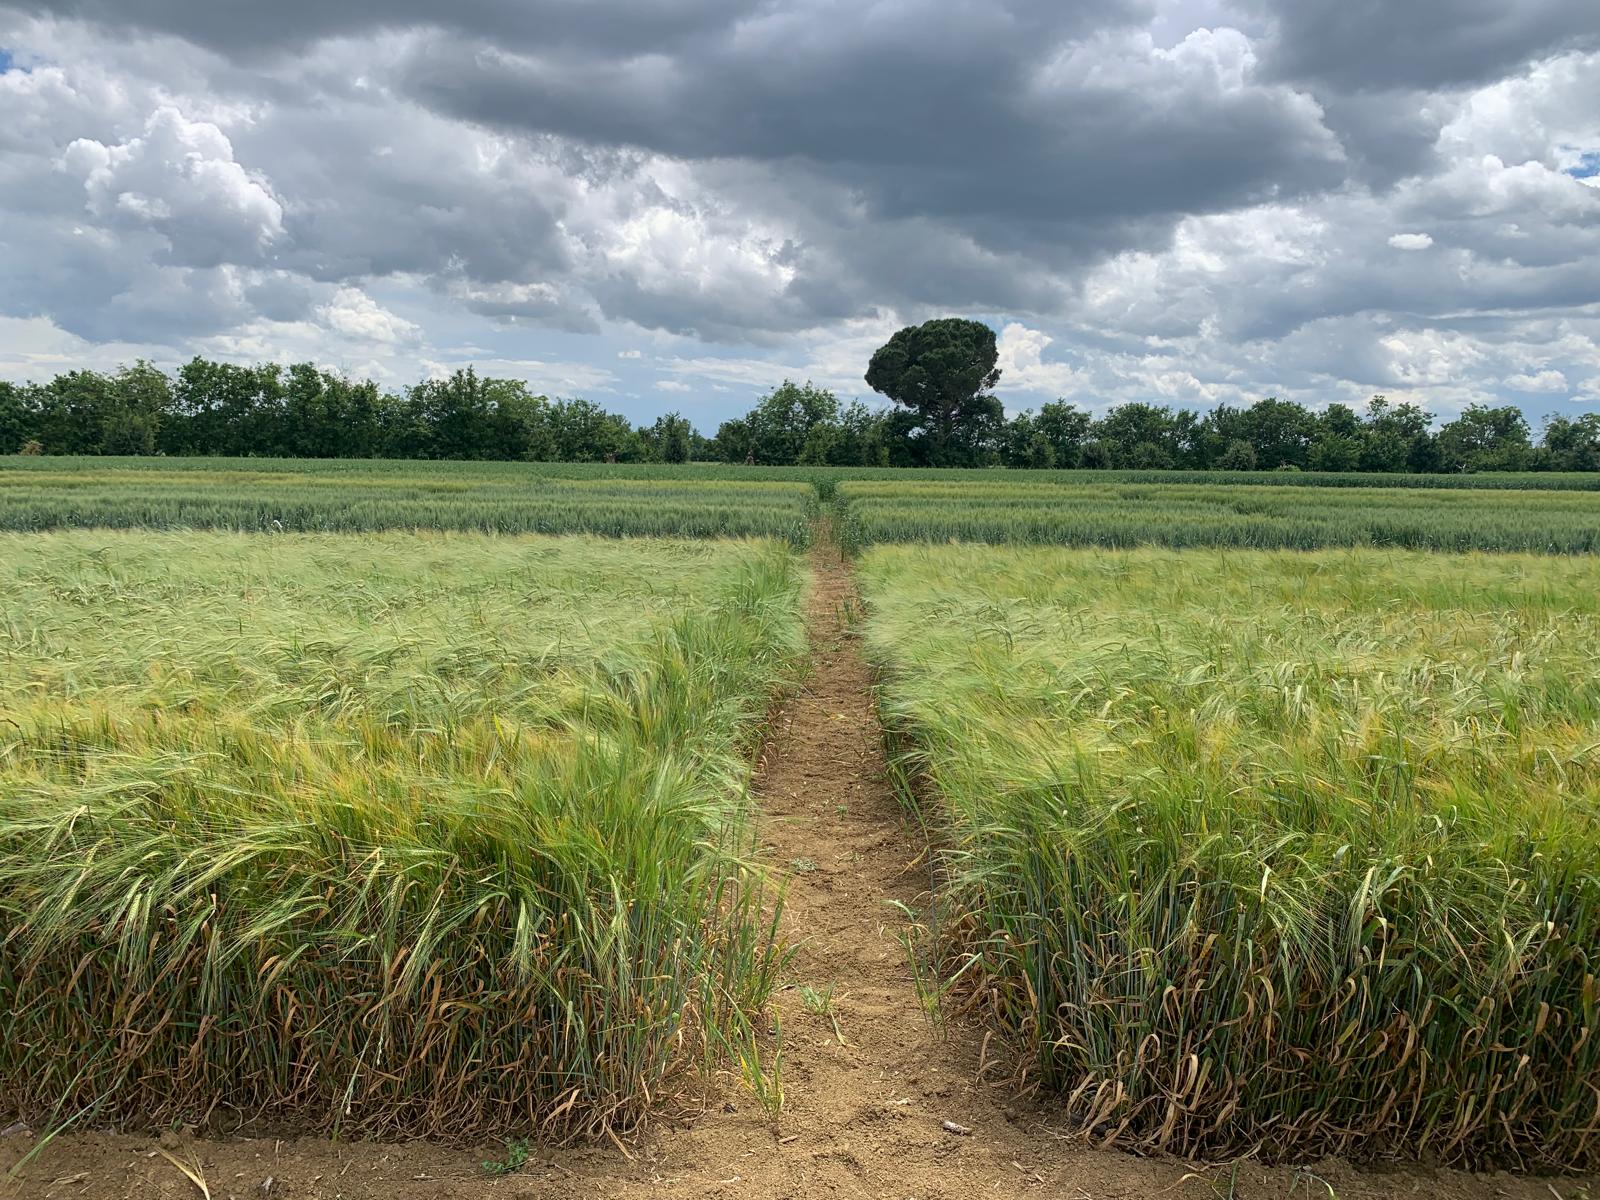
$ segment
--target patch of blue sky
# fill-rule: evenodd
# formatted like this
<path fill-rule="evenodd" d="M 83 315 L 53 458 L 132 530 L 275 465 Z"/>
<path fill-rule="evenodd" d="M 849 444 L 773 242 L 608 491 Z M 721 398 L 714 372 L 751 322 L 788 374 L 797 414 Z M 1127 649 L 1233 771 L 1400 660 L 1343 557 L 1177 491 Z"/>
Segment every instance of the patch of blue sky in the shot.
<path fill-rule="evenodd" d="M 1577 163 L 1566 168 L 1566 173 L 1576 178 L 1585 179 L 1600 175 L 1600 150 L 1586 151 L 1580 155 Z"/>

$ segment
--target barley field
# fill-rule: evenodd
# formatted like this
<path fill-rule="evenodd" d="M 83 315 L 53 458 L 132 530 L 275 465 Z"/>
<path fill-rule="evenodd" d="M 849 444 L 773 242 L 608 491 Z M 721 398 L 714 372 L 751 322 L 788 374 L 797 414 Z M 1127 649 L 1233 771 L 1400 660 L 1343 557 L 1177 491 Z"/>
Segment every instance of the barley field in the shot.
<path fill-rule="evenodd" d="M 1593 551 L 1600 519 L 1600 474 L 1400 475 L 1298 472 L 1054 471 L 573 463 L 116 457 L 0 457 L 0 530 L 127 528 L 351 532 L 417 529 L 676 537 L 759 536 L 804 545 L 820 505 L 828 505 L 842 543 L 851 551 L 881 541 L 960 541 L 1111 545 L 1152 544 L 1299 547 L 1372 543 L 1439 549 L 1523 549 L 1564 552 Z"/>
<path fill-rule="evenodd" d="M 615 537 L 776 537 L 803 546 L 816 508 L 816 493 L 808 481 L 769 481 L 662 474 L 611 476 L 600 469 L 553 471 L 512 463 L 275 462 L 270 460 L 30 460 L 46 466 L 18 468 L 22 458 L 0 459 L 0 530 L 29 531 L 72 527 L 347 532 L 401 529 L 560 534 L 589 533 Z"/>
<path fill-rule="evenodd" d="M 1590 557 L 1434 554 L 1368 549 L 1310 552 L 876 546 L 860 558 L 869 653 L 884 674 L 879 700 L 903 788 L 921 804 L 940 844 L 939 963 L 949 1000 L 983 1014 L 1017 1051 L 1023 1081 L 1052 1095 L 1057 1110 L 1110 1142 L 1207 1158 L 1249 1153 L 1300 1161 L 1328 1154 L 1578 1170 L 1600 1167 L 1600 682 L 1600 564 Z"/>
<path fill-rule="evenodd" d="M 1531 1170 L 1600 1170 L 1600 499 L 1593 476 L 1397 476 L 884 470 L 517 463 L 0 458 L 0 1012 L 0 1105 L 50 1131 L 66 1126 L 255 1128 L 454 1141 L 627 1135 L 679 1097 L 741 1087 L 777 1122 L 781 1113 L 782 864 L 767 860 L 748 786 L 769 713 L 815 659 L 801 619 L 819 563 L 859 582 L 875 692 L 853 685 L 933 852 L 932 937 L 912 957 L 945 1010 L 981 1016 L 1020 1093 L 1102 1143 L 1208 1159 L 1391 1158 Z"/>
<path fill-rule="evenodd" d="M 840 541 L 851 551 L 877 543 L 945 541 L 1122 547 L 1145 545 L 1313 549 L 1330 546 L 1383 546 L 1448 551 L 1482 550 L 1592 553 L 1600 549 L 1600 493 L 1576 490 L 1361 486 L 1267 486 L 1255 483 L 1143 483 L 1102 480 L 1084 483 L 915 479 L 840 482 L 835 490 Z"/>
<path fill-rule="evenodd" d="M 772 697 L 792 680 L 804 646 L 797 608 L 804 573 L 785 544 L 766 541 L 617 541 L 466 534 L 262 535 L 96 531 L 0 535 L 0 1006 L 10 1016 L 0 1058 L 0 1096 L 40 1120 L 155 1124 L 258 1120 L 333 1131 L 458 1140 L 500 1130 L 564 1133 L 633 1126 L 683 1073 L 745 1053 L 779 956 L 760 874 L 750 868 L 745 792 L 750 760 Z"/>

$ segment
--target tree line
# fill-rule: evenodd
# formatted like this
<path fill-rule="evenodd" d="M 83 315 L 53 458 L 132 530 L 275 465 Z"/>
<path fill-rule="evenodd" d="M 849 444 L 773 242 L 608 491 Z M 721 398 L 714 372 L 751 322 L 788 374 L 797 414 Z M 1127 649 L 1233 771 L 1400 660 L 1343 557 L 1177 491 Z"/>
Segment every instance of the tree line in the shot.
<path fill-rule="evenodd" d="M 1318 411 L 1271 397 L 1244 407 L 1222 405 L 1204 413 L 1144 403 L 1118 404 L 1100 416 L 1061 400 L 1007 418 L 997 410 L 976 421 L 955 422 L 942 438 L 910 412 L 870 409 L 858 401 L 841 406 L 831 392 L 787 382 L 761 398 L 749 414 L 722 424 L 708 446 L 718 461 L 775 465 L 795 463 L 858 466 L 945 466 L 1094 469 L 1289 470 L 1352 472 L 1600 471 L 1600 414 L 1549 418 L 1538 443 L 1518 408 L 1474 405 L 1436 429 L 1431 415 L 1416 405 L 1374 396 L 1362 413 L 1338 402 Z"/>
<path fill-rule="evenodd" d="M 982 383 L 998 376 L 992 364 L 941 391 L 936 372 L 903 355 L 887 365 L 876 356 L 867 380 L 896 402 L 890 408 L 840 400 L 828 389 L 786 381 L 707 438 L 675 411 L 642 426 L 585 399 L 555 399 L 532 393 L 522 381 L 483 377 L 470 368 L 395 391 L 306 364 L 245 366 L 196 358 L 170 375 L 142 361 L 112 373 L 72 370 L 41 384 L 0 384 L 0 452 L 32 453 L 665 462 L 710 461 L 766 465 L 925 466 L 1436 472 L 1523 470 L 1600 471 L 1600 414 L 1550 418 L 1537 441 L 1516 407 L 1473 406 L 1440 427 L 1418 406 L 1374 397 L 1362 413 L 1340 403 L 1320 410 L 1269 397 L 1246 407 L 1221 406 L 1204 413 L 1145 403 L 1120 404 L 1099 416 L 1062 400 L 1009 417 Z"/>
<path fill-rule="evenodd" d="M 481 376 L 471 367 L 397 391 L 384 390 L 371 380 L 356 380 L 311 364 L 247 366 L 196 358 L 169 375 L 143 361 L 111 373 L 75 369 L 42 384 L 0 384 L 0 450 L 45 454 L 190 455 L 332 458 L 489 459 L 544 461 L 689 461 L 696 448 L 690 422 L 674 412 L 643 428 L 587 399 L 552 399 L 532 393 L 522 381 Z"/>

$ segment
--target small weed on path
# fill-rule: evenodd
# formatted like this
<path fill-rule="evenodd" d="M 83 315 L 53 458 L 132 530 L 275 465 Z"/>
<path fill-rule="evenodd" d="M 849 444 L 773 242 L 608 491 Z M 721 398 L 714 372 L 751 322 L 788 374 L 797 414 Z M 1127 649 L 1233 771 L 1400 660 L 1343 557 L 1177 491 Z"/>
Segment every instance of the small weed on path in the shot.
<path fill-rule="evenodd" d="M 819 988 L 808 985 L 801 985 L 798 990 L 802 1005 L 812 1015 L 828 1018 L 838 1042 L 842 1046 L 848 1045 L 839 1025 L 835 1003 L 835 985 L 831 982 L 824 988 Z"/>
<path fill-rule="evenodd" d="M 486 1160 L 481 1163 L 484 1173 L 493 1176 L 501 1176 L 513 1174 L 522 1168 L 528 1160 L 530 1152 L 529 1142 L 523 1138 L 506 1142 L 506 1152 L 504 1158 L 499 1160 Z"/>

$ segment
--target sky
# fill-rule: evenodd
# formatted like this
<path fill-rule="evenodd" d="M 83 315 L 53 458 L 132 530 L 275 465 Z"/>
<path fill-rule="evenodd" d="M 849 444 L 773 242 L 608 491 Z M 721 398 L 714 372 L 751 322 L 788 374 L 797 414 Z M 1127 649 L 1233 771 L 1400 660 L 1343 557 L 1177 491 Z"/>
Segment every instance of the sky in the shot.
<path fill-rule="evenodd" d="M 196 354 L 239 361 L 312 361 L 397 386 L 469 364 L 553 395 L 583 395 L 637 420 L 678 409 L 707 432 L 787 376 L 872 400 L 862 378 L 870 353 L 900 326 L 947 314 L 985 319 L 1000 333 L 1001 399 L 1014 412 L 1060 397 L 1096 411 L 1133 399 L 1200 409 L 1275 395 L 1317 407 L 1387 394 L 1450 416 L 1469 403 L 1518 403 L 1530 417 L 1600 410 L 1600 4 L 1593 0 L 570 0 L 55 0 L 0 4 L 0 378 L 24 379 L 145 358 L 170 367 Z"/>

